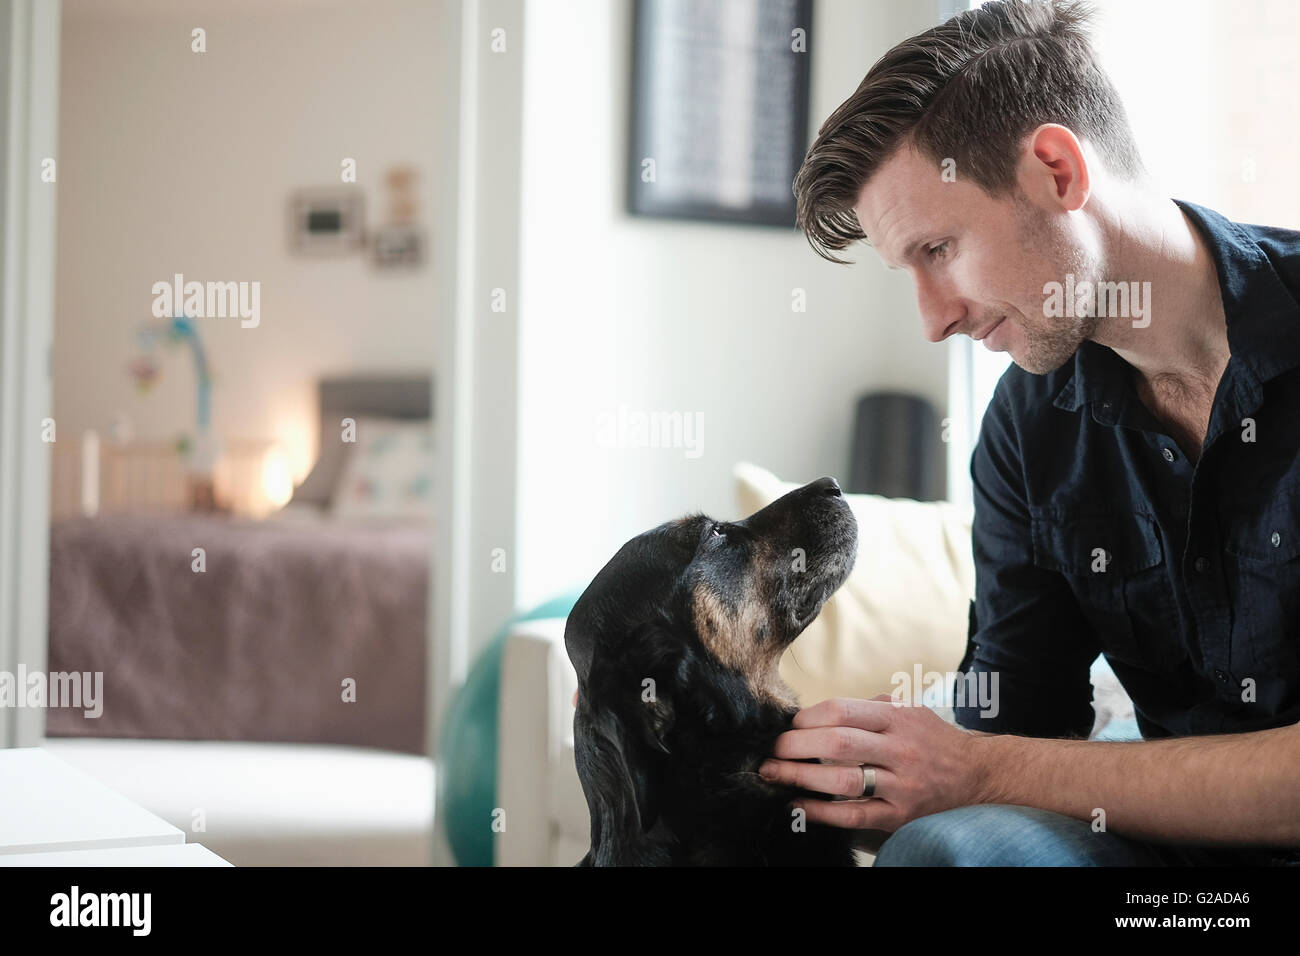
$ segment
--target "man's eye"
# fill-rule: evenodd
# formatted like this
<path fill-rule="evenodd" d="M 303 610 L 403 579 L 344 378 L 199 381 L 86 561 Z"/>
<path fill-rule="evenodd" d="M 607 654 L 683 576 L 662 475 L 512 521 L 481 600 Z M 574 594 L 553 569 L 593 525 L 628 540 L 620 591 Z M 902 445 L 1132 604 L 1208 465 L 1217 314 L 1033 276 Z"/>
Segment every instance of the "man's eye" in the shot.
<path fill-rule="evenodd" d="M 931 258 L 944 258 L 947 254 L 949 243 L 950 242 L 946 241 L 928 249 L 928 253 Z"/>

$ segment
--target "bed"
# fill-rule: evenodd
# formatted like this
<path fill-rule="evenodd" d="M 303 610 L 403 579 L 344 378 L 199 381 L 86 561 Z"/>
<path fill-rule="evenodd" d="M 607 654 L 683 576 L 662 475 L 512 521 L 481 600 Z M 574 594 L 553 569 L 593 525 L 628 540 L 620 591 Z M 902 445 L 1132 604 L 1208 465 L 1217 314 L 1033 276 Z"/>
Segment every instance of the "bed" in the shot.
<path fill-rule="evenodd" d="M 349 418 L 366 428 L 399 421 L 431 435 L 431 382 L 425 377 L 333 378 L 319 383 L 321 434 L 319 461 L 281 516 L 262 520 L 206 514 L 111 515 L 62 517 L 51 523 L 49 671 L 103 673 L 102 714 L 87 717 L 83 708 L 51 707 L 46 711 L 48 736 L 303 742 L 358 745 L 425 754 L 426 653 L 431 535 L 430 518 L 406 510 L 378 517 L 354 510 L 342 517 L 337 506 L 354 457 L 364 452 L 339 441 L 341 420 Z M 353 481 L 362 493 L 383 482 Z"/>

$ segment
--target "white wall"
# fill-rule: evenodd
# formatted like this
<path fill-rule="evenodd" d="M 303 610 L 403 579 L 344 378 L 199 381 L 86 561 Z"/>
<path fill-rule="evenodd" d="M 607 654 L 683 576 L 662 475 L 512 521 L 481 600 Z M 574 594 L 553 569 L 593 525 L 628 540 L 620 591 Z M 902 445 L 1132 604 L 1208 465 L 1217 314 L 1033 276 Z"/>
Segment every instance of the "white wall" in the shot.
<path fill-rule="evenodd" d="M 200 320 L 214 374 L 214 430 L 225 438 L 278 438 L 285 442 L 296 479 L 315 461 L 315 382 L 322 373 L 425 369 L 435 360 L 435 311 L 430 268 L 404 273 L 375 271 L 364 252 L 333 260 L 297 257 L 287 250 L 286 207 L 291 192 L 300 187 L 339 184 L 342 158 L 355 157 L 369 226 L 387 216 L 383 172 L 396 163 L 413 163 L 421 172 L 422 219 L 428 226 L 439 134 L 436 47 L 442 4 L 425 0 L 180 3 L 69 0 L 64 21 L 59 165 L 58 284 L 54 358 L 55 410 L 61 439 L 88 427 L 106 428 L 117 411 L 130 417 L 140 438 L 171 438 L 194 427 L 194 384 L 188 355 L 177 350 L 163 356 L 163 377 L 151 394 L 138 395 L 126 371 L 138 323 L 151 320 L 152 284 L 180 271 L 189 280 L 261 281 L 261 325 L 247 330 L 229 318 Z M 191 53 L 190 30 L 199 25 L 207 30 L 207 53 Z"/>
<path fill-rule="evenodd" d="M 946 402 L 946 349 L 924 341 L 909 279 L 887 271 L 864 246 L 856 266 L 835 266 L 816 257 L 801 234 L 790 231 L 628 217 L 623 200 L 631 42 L 631 0 L 567 0 L 563 4 L 533 1 L 528 8 L 525 89 L 522 271 L 520 296 L 519 461 L 517 600 L 524 607 L 589 579 L 625 539 L 693 508 L 734 518 L 731 467 L 739 459 L 754 460 L 795 481 L 831 474 L 847 479 L 854 400 L 867 389 L 914 389 L 943 409 Z M 818 0 L 811 39 L 813 129 L 854 90 L 871 64 L 894 43 L 933 24 L 938 4 L 851 0 Z M 702 415 L 702 455 L 688 459 L 683 449 L 606 448 L 597 443 L 597 414 L 632 409 Z M 793 313 L 790 298 L 796 286 L 807 292 L 807 313 Z"/>

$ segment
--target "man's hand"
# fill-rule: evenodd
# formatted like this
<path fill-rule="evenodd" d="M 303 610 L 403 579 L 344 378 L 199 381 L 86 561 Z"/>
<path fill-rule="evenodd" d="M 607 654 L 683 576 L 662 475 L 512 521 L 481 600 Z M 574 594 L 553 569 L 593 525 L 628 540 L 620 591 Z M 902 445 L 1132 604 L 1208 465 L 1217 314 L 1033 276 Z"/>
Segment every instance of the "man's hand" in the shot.
<path fill-rule="evenodd" d="M 777 738 L 773 756 L 760 767 L 760 775 L 770 780 L 850 799 L 840 800 L 799 799 L 793 805 L 804 808 L 809 821 L 847 828 L 892 832 L 912 819 L 981 801 L 982 774 L 972 752 L 975 739 L 986 736 L 951 726 L 927 707 L 903 705 L 885 694 L 869 700 L 831 699 L 801 710 L 793 719 L 794 728 Z M 862 765 L 876 769 L 876 786 L 873 798 L 861 799 L 864 781 Z M 818 758 L 835 762 L 819 764 L 796 762 L 797 758 Z"/>
<path fill-rule="evenodd" d="M 1043 739 L 965 730 L 949 725 L 926 707 L 897 705 L 884 695 L 870 700 L 833 699 L 802 710 L 794 717 L 794 728 L 777 738 L 774 757 L 759 767 L 764 777 L 813 791 L 852 798 L 846 802 L 799 798 L 809 820 L 845 828 L 893 831 L 913 819 L 960 806 L 995 803 L 1036 807 L 1091 822 L 1104 810 L 1106 830 L 1136 839 L 1204 845 L 1216 843 L 1300 848 L 1300 724 L 1253 732 L 1132 742 Z M 877 768 L 875 799 L 860 799 L 864 777 L 858 763 Z M 796 758 L 826 758 L 849 766 L 795 763 Z"/>

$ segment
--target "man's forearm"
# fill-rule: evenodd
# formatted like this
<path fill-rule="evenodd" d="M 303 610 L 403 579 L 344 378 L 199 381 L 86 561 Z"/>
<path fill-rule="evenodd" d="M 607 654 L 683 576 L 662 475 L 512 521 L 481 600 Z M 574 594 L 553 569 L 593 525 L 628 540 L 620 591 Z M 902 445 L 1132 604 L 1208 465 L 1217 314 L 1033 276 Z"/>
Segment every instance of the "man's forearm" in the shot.
<path fill-rule="evenodd" d="M 1016 804 L 1041 808 L 1092 821 L 1098 808 L 1104 810 L 1107 831 L 1157 842 L 1234 843 L 1300 847 L 1300 725 L 1258 732 L 1137 742 L 1107 742 L 1045 739 L 976 733 L 972 742 L 980 781 L 978 802 Z"/>

